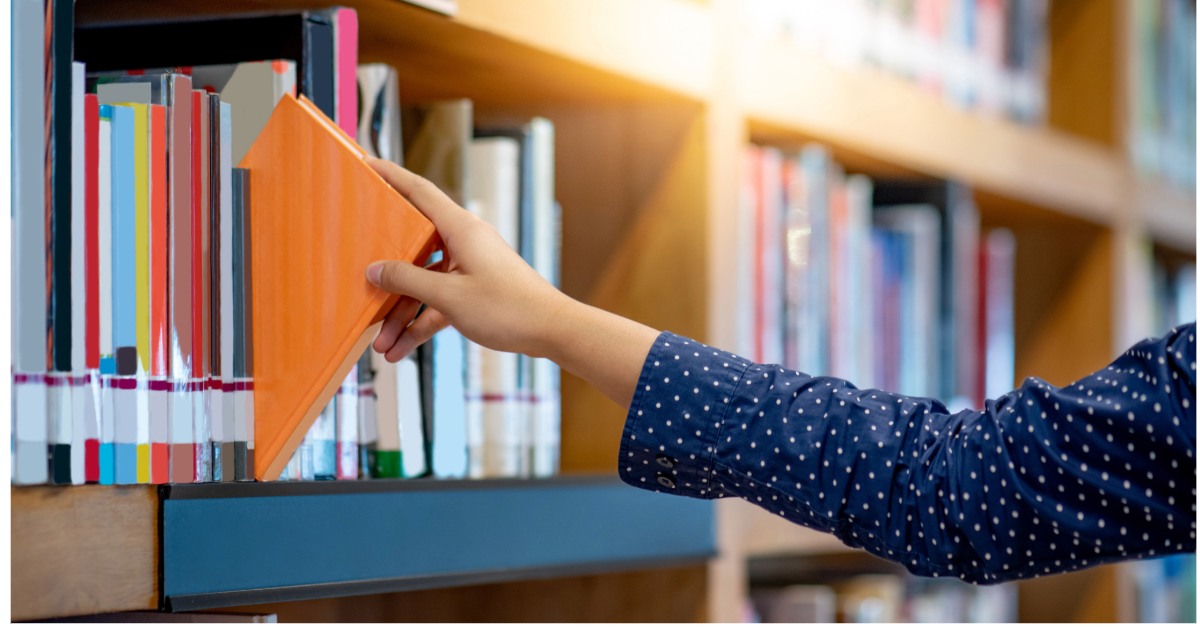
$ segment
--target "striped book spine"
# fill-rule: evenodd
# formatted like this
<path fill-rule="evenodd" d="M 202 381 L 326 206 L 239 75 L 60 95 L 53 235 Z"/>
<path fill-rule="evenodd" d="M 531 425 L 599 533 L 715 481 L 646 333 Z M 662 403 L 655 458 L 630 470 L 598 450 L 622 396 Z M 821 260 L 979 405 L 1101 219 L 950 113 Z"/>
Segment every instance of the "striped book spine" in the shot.
<path fill-rule="evenodd" d="M 71 296 L 71 357 L 70 414 L 68 420 L 71 426 L 69 445 L 70 484 L 80 485 L 86 482 L 85 460 L 86 418 L 85 410 L 88 398 L 85 333 L 86 325 L 86 292 L 85 269 L 86 158 L 85 101 L 85 65 L 74 61 L 72 69 L 71 174 L 71 250 L 70 254 Z"/>
<path fill-rule="evenodd" d="M 135 484 L 138 478 L 137 447 L 139 413 L 136 390 L 137 355 L 136 280 L 136 241 L 135 108 L 126 106 L 111 105 L 112 131 L 112 268 L 113 339 L 117 376 L 114 397 L 114 409 L 116 424 L 115 443 L 115 484 Z"/>
<path fill-rule="evenodd" d="M 356 479 L 358 475 L 358 443 L 359 439 L 357 365 L 347 375 L 334 399 L 337 406 L 337 479 Z"/>

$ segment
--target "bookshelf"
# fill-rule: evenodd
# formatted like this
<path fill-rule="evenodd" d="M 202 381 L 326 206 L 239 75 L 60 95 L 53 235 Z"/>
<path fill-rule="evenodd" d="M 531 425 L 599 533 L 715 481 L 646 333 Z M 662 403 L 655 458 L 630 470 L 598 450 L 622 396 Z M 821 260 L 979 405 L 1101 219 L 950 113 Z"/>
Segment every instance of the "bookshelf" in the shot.
<path fill-rule="evenodd" d="M 1034 128 L 958 110 L 913 86 L 875 72 L 844 69 L 781 42 L 759 41 L 739 29 L 733 0 L 458 0 L 458 12 L 450 18 L 397 0 L 348 0 L 360 17 L 360 62 L 387 62 L 399 69 L 402 102 L 471 97 L 479 125 L 546 115 L 556 124 L 557 192 L 564 209 L 562 287 L 573 297 L 640 321 L 719 346 L 733 347 L 738 167 L 742 146 L 751 141 L 789 148 L 819 140 L 850 171 L 881 177 L 956 178 L 974 188 L 985 226 L 1007 226 L 1017 235 L 1017 372 L 1063 383 L 1103 366 L 1121 346 L 1122 304 L 1129 286 L 1119 266 L 1127 234 L 1146 232 L 1160 245 L 1195 257 L 1196 196 L 1134 172 L 1120 147 L 1123 93 L 1120 0 L 1077 4 L 1075 13 L 1052 13 L 1049 125 Z M 14 620 L 160 606 L 167 597 L 218 592 L 209 586 L 159 592 L 158 572 L 171 576 L 173 529 L 155 529 L 186 506 L 312 500 L 322 495 L 159 500 L 150 489 L 13 488 Z M 666 580 L 705 604 L 708 621 L 738 621 L 747 583 L 747 557 L 825 553 L 841 547 L 837 540 L 793 526 L 740 502 L 686 503 L 637 525 L 656 532 L 685 522 L 710 524 L 717 553 L 703 579 Z M 524 514 L 508 513 L 509 524 L 564 529 L 567 511 L 640 506 L 650 500 L 585 477 L 569 482 L 516 482 L 510 487 L 357 493 L 351 501 L 443 500 L 447 510 L 472 495 L 494 505 L 516 492 Z M 562 469 L 569 474 L 612 474 L 624 412 L 580 380 L 563 374 Z M 318 0 L 215 0 L 201 5 L 177 0 L 79 0 L 75 8 L 79 24 L 327 6 Z M 609 572 L 626 585 L 652 583 L 671 569 L 633 574 L 613 547 L 584 558 L 563 539 L 563 554 L 550 563 L 581 573 Z M 538 564 L 532 551 L 496 565 L 474 566 L 475 580 L 525 580 L 553 575 L 522 572 Z M 392 590 L 450 585 L 444 576 L 390 585 Z M 686 557 L 695 564 L 708 553 L 697 534 L 688 553 L 643 558 Z M 553 606 L 541 596 L 513 587 L 524 607 Z M 333 591 L 295 593 L 285 598 L 328 598 Z M 266 576 L 241 590 L 279 587 Z M 281 569 L 285 560 L 275 557 L 263 568 Z M 102 523 L 85 532 L 79 522 Z M 617 504 L 595 498 L 607 492 Z"/>

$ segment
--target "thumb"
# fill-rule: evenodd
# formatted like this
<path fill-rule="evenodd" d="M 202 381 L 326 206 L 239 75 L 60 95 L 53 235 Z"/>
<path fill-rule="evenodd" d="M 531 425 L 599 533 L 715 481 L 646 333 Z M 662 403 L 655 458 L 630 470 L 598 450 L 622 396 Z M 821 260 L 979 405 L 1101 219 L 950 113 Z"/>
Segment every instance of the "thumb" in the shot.
<path fill-rule="evenodd" d="M 403 261 L 386 260 L 371 263 L 366 270 L 366 279 L 373 285 L 387 292 L 411 297 L 423 303 L 438 303 L 442 284 L 447 281 L 447 274 L 426 269 Z"/>

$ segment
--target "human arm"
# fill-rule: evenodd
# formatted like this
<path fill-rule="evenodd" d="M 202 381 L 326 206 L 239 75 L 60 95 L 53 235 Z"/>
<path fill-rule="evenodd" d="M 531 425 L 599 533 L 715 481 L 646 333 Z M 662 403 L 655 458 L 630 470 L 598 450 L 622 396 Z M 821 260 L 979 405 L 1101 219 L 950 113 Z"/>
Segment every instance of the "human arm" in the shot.
<path fill-rule="evenodd" d="M 396 361 L 449 322 L 470 339 L 492 348 L 551 358 L 629 409 L 619 455 L 619 473 L 630 485 L 704 499 L 736 495 L 803 525 L 834 533 L 847 543 L 901 563 L 915 573 L 990 582 L 1064 571 L 1137 555 L 1194 550 L 1195 331 L 1133 348 L 1110 367 L 1061 390 L 1034 379 L 979 411 L 951 414 L 937 401 L 856 388 L 840 379 L 812 377 L 775 366 L 755 365 L 736 356 L 669 333 L 661 333 L 570 300 L 539 278 L 486 224 L 456 206 L 429 184 L 397 167 L 376 161 L 371 164 L 435 223 L 446 244 L 447 262 L 434 271 L 394 262 L 371 267 L 367 278 L 385 289 L 405 295 L 376 340 L 375 348 Z M 1136 413 L 1136 424 L 1121 424 L 1115 414 Z M 415 321 L 418 299 L 430 307 Z"/>
<path fill-rule="evenodd" d="M 625 425 L 619 462 L 621 478 L 638 487 L 700 498 L 740 497 L 797 523 L 834 534 L 847 544 L 902 564 L 915 574 L 990 583 L 1079 569 L 1111 561 L 1195 550 L 1195 324 L 1166 337 L 1138 344 L 1105 369 L 1061 389 L 1034 378 L 977 411 L 950 414 L 939 401 L 857 389 L 842 379 L 809 376 L 773 365 L 762 365 L 666 332 L 648 355 Z"/>

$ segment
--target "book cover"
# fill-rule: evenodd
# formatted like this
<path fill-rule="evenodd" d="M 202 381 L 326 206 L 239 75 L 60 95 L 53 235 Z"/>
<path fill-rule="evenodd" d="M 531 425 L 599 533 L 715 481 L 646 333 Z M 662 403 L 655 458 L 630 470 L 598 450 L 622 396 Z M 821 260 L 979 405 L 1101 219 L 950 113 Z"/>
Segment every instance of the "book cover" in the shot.
<path fill-rule="evenodd" d="M 381 258 L 423 262 L 438 245 L 433 225 L 365 164 L 361 149 L 309 101 L 284 97 L 240 166 L 254 174 L 249 197 L 254 226 L 250 232 L 251 254 L 255 451 L 255 476 L 259 479 L 275 479 L 319 413 L 354 366 L 397 298 L 371 286 L 363 275 L 368 264 Z M 304 273 L 307 282 L 295 283 L 295 273 Z M 361 210 L 352 214 L 341 211 L 347 207 Z"/>

